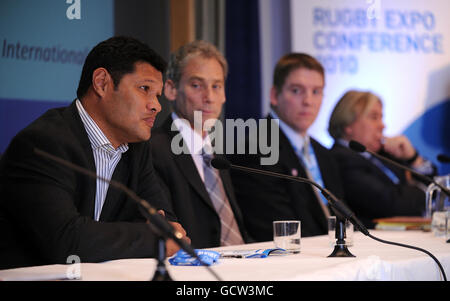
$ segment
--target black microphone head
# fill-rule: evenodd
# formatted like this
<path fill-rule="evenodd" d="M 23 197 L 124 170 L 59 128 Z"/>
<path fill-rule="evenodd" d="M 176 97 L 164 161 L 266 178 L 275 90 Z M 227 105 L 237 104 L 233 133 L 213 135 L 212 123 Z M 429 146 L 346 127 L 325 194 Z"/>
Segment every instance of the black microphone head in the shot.
<path fill-rule="evenodd" d="M 366 151 L 366 147 L 362 144 L 353 140 L 352 139 L 349 143 L 349 147 L 353 150 L 357 152 L 364 152 Z"/>
<path fill-rule="evenodd" d="M 211 161 L 211 165 L 215 168 L 220 170 L 223 169 L 229 169 L 231 166 L 230 162 L 228 160 L 221 158 L 213 158 Z"/>
<path fill-rule="evenodd" d="M 450 156 L 444 154 L 440 154 L 437 156 L 437 160 L 441 162 L 442 163 L 450 163 Z"/>

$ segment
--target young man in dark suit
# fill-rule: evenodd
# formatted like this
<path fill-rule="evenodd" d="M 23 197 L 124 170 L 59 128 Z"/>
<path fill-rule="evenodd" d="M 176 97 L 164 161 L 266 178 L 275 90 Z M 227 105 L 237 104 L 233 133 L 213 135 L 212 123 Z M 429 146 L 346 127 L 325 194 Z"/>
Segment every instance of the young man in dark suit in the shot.
<path fill-rule="evenodd" d="M 168 66 L 164 91 L 166 98 L 173 103 L 174 112 L 165 120 L 161 128 L 155 129 L 152 139 L 152 149 L 155 168 L 178 219 L 185 229 L 194 247 L 200 248 L 242 244 L 249 240 L 243 227 L 242 216 L 237 204 L 228 171 L 219 171 L 211 167 L 210 163 L 212 156 L 220 156 L 221 151 L 217 152 L 221 138 L 211 139 L 207 129 L 207 123 L 217 123 L 225 100 L 225 82 L 227 71 L 227 61 L 214 45 L 203 41 L 195 41 L 180 48 L 172 54 Z"/>
<path fill-rule="evenodd" d="M 110 187 L 105 182 L 93 179 L 35 154 L 33 149 L 39 149 L 93 171 L 100 176 L 121 182 L 156 208 L 164 211 L 167 218 L 175 219 L 158 183 L 153 168 L 148 142 L 155 117 L 161 109 L 158 99 L 162 92 L 165 61 L 146 45 L 132 38 L 113 37 L 96 45 L 88 55 L 84 64 L 77 92 L 78 98 L 67 107 L 49 110 L 14 137 L 0 162 L 0 234 L 0 268 L 50 264 L 64 264 L 73 255 L 78 256 L 81 262 L 98 262 L 123 258 L 155 256 L 157 240 L 135 202 L 122 192 Z M 168 256 L 178 249 L 173 242 L 166 243 Z M 180 224 L 171 223 L 182 231 Z"/>
<path fill-rule="evenodd" d="M 259 125 L 257 137 L 265 136 L 272 150 L 278 151 L 279 160 L 273 164 L 263 165 L 261 159 L 265 156 L 261 154 L 250 154 L 251 141 L 258 141 L 248 136 L 246 155 L 236 154 L 230 157 L 233 163 L 293 176 L 307 177 L 325 187 L 341 198 L 343 193 L 336 163 L 330 155 L 328 150 L 318 142 L 308 135 L 308 130 L 318 114 L 322 103 L 324 83 L 324 70 L 322 66 L 315 58 L 303 53 L 291 53 L 282 57 L 276 65 L 273 78 L 273 85 L 270 96 L 272 110 L 266 118 L 268 126 L 264 128 Z M 300 220 L 302 237 L 327 234 L 327 218 L 332 212 L 326 201 L 317 190 L 308 185 L 283 179 L 245 173 L 240 171 L 232 171 L 232 177 L 240 207 L 244 214 L 245 224 L 251 236 L 258 241 L 273 240 L 272 222 L 276 220 Z M 273 122 L 279 119 L 279 125 Z"/>

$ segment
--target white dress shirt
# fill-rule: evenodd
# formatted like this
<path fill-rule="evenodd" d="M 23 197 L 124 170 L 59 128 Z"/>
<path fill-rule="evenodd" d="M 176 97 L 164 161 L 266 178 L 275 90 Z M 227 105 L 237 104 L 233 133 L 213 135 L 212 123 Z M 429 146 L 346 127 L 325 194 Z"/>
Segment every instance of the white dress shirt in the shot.
<path fill-rule="evenodd" d="M 188 149 L 191 156 L 194 162 L 198 172 L 203 182 L 204 182 L 203 160 L 202 153 L 202 149 L 205 148 L 212 149 L 211 142 L 209 137 L 207 134 L 204 139 L 199 132 L 194 131 L 190 124 L 187 120 L 179 118 L 174 111 L 171 116 L 175 124 L 182 136 L 185 144 Z"/>
<path fill-rule="evenodd" d="M 122 154 L 128 150 L 128 144 L 122 144 L 116 150 L 112 145 L 108 139 L 95 122 L 84 109 L 80 101 L 77 98 L 76 105 L 78 111 L 89 138 L 93 150 L 93 154 L 96 167 L 96 174 L 101 177 L 110 180 L 119 161 L 120 161 Z M 101 211 L 108 191 L 109 183 L 108 183 L 97 178 L 96 185 L 96 192 L 95 203 L 94 218 L 97 222 L 100 218 Z"/>

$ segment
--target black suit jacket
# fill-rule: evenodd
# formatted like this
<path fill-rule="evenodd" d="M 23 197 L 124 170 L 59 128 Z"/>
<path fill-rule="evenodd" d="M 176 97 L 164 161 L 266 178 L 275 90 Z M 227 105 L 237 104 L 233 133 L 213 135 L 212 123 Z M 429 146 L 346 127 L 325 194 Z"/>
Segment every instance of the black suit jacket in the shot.
<path fill-rule="evenodd" d="M 332 153 L 338 162 L 343 180 L 345 194 L 347 202 L 357 216 L 364 222 L 366 226 L 371 228 L 374 226 L 373 219 L 377 218 L 397 216 L 421 216 L 425 206 L 425 195 L 423 191 L 418 188 L 407 183 L 404 172 L 396 167 L 384 162 L 384 164 L 395 173 L 400 180 L 400 184 L 394 184 L 386 174 L 374 164 L 364 157 L 346 147 L 339 144 L 335 143 L 332 149 Z"/>
<path fill-rule="evenodd" d="M 300 220 L 302 237 L 326 234 L 328 230 L 326 217 L 323 212 L 310 185 L 273 177 L 252 174 L 233 169 L 231 173 L 239 204 L 243 213 L 245 224 L 250 236 L 258 241 L 268 241 L 273 239 L 272 222 L 276 220 Z M 273 165 L 261 165 L 260 160 L 263 156 L 259 154 L 249 154 L 248 149 L 249 138 L 247 141 L 246 155 L 233 155 L 228 158 L 235 164 L 266 170 L 287 175 L 297 175 L 301 177 L 307 177 L 305 171 L 290 142 L 281 130 L 277 127 L 279 135 L 279 161 Z M 343 191 L 336 163 L 328 150 L 315 140 L 311 138 L 311 145 L 314 149 L 324 183 L 324 186 L 339 198 L 343 197 Z M 266 133 L 269 143 L 273 140 L 271 136 L 271 117 L 266 118 L 268 125 Z"/>
<path fill-rule="evenodd" d="M 191 240 L 192 245 L 196 248 L 203 248 L 220 246 L 220 238 L 221 228 L 220 219 L 214 208 L 212 202 L 190 154 L 183 154 L 175 155 L 171 150 L 171 141 L 177 135 L 181 135 L 180 131 L 171 131 L 172 118 L 169 116 L 164 122 L 162 126 L 154 131 L 151 140 L 154 166 L 160 178 L 163 189 L 166 193 L 175 214 L 179 222 L 186 231 Z M 251 241 L 244 228 L 241 212 L 237 204 L 230 177 L 228 171 L 221 170 L 220 175 L 231 206 L 243 238 L 245 242 Z"/>
<path fill-rule="evenodd" d="M 93 220 L 96 186 L 97 181 L 35 154 L 32 149 L 37 148 L 93 171 L 96 171 L 91 145 L 74 102 L 69 107 L 50 110 L 19 133 L 11 142 L 0 163 L 0 268 L 61 263 L 65 263 L 69 255 L 78 255 L 82 262 L 97 262 L 122 258 L 151 257 L 155 255 L 155 238 L 138 209 L 137 205 L 122 192 L 110 187 L 98 222 Z M 149 142 L 129 144 L 129 150 L 123 154 L 114 172 L 112 179 L 119 181 L 158 208 L 168 211 L 168 216 L 172 216 L 160 187 L 157 183 L 151 161 Z"/>

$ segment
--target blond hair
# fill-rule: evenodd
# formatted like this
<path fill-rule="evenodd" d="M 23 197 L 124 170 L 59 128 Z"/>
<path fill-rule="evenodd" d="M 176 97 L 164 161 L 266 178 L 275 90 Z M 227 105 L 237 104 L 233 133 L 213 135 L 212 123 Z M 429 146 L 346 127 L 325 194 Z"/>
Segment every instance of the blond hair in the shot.
<path fill-rule="evenodd" d="M 337 103 L 330 117 L 328 129 L 329 134 L 335 139 L 343 138 L 345 134 L 345 128 L 350 125 L 360 116 L 366 113 L 371 108 L 373 104 L 377 102 L 381 103 L 381 99 L 376 95 L 368 91 L 350 90 L 344 94 Z"/>

